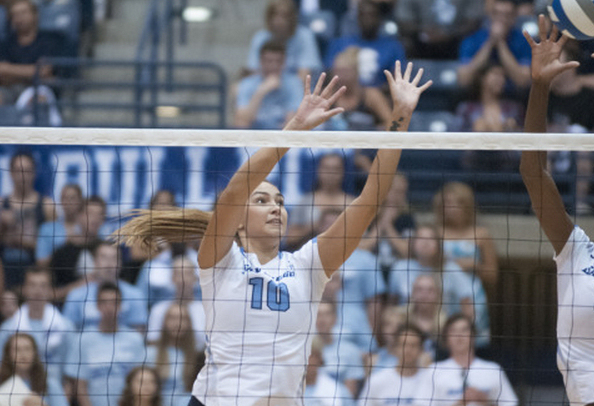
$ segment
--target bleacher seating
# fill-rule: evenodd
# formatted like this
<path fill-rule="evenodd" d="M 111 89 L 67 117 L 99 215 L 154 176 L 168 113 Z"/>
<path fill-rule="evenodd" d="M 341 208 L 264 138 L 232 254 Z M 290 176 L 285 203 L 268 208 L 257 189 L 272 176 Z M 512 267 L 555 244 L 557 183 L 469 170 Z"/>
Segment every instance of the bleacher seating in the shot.
<path fill-rule="evenodd" d="M 40 30 L 59 33 L 64 36 L 66 43 L 66 48 L 63 56 L 77 56 L 80 37 L 81 17 L 80 3 L 75 0 L 53 0 L 55 1 L 41 3 L 39 6 L 39 26 Z"/>
<path fill-rule="evenodd" d="M 445 110 L 454 111 L 455 107 L 460 99 L 461 95 L 461 91 L 458 85 L 457 76 L 457 69 L 459 64 L 457 60 L 440 60 L 421 59 L 413 61 L 416 68 L 424 68 L 424 78 L 427 80 L 431 79 L 433 84 L 423 95 L 419 102 L 418 110 Z"/>

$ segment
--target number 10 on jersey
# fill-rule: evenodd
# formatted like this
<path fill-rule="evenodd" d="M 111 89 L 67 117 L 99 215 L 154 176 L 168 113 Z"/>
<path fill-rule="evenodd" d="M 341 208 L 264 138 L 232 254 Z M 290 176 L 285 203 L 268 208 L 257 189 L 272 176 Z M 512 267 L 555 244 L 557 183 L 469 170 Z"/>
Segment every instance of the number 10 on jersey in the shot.
<path fill-rule="evenodd" d="M 268 308 L 273 311 L 279 311 L 284 312 L 288 310 L 290 306 L 290 299 L 287 285 L 284 283 L 277 283 L 271 280 L 267 284 L 266 303 Z M 253 288 L 252 293 L 251 308 L 256 309 L 262 309 L 264 290 L 264 279 L 261 277 L 253 277 L 255 278 L 250 278 L 249 283 Z"/>

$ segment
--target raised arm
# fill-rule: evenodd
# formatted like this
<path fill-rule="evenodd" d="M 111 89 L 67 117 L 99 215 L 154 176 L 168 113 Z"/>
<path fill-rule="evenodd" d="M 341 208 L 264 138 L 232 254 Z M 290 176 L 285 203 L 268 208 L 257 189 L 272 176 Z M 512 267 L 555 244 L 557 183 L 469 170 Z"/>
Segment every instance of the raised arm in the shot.
<path fill-rule="evenodd" d="M 243 217 L 247 200 L 258 185 L 263 182 L 278 162 L 287 152 L 289 148 L 261 148 L 256 152 L 238 169 L 220 196 L 201 242 L 198 257 L 199 266 L 204 269 L 213 267 L 225 256 L 231 247 L 238 227 Z M 309 130 L 319 125 L 338 113 L 343 112 L 342 108 L 330 108 L 344 91 L 344 87 L 335 92 L 333 92 L 339 78 L 335 77 L 324 89 L 325 74 L 321 74 L 313 93 L 311 89 L 311 78 L 307 77 L 305 83 L 304 97 L 295 115 L 283 130 Z"/>
<path fill-rule="evenodd" d="M 369 226 L 385 198 L 390 187 L 401 155 L 401 149 L 379 149 L 373 162 L 365 185 L 360 195 L 354 200 L 328 229 L 318 237 L 318 243 L 321 261 L 328 276 L 341 266 L 357 247 L 361 238 Z M 420 94 L 432 84 L 431 80 L 418 87 L 424 69 L 420 69 L 416 76 L 411 81 L 412 63 L 409 63 L 403 76 L 399 60 L 397 61 L 394 76 L 390 72 L 385 71 L 393 101 L 392 122 L 387 130 L 394 131 L 407 131 L 412 114 L 418 102 Z"/>
<path fill-rule="evenodd" d="M 573 228 L 573 224 L 565 209 L 561 196 L 556 185 L 546 168 L 546 152 L 536 151 L 523 151 L 521 156 L 520 171 L 525 185 L 529 194 L 532 206 L 543 230 L 551 243 L 556 253 L 560 253 L 571 233 Z M 575 68 L 579 65 L 576 61 L 562 63 L 559 58 L 563 46 L 568 38 L 564 36 L 558 39 L 558 29 L 554 26 L 551 35 L 547 37 L 545 18 L 542 14 L 539 19 L 540 43 L 536 43 L 525 31 L 524 35 L 532 48 L 532 63 L 531 70 L 532 82 L 525 121 L 525 132 L 546 132 L 546 118 L 550 86 L 553 79 L 565 70 Z"/>

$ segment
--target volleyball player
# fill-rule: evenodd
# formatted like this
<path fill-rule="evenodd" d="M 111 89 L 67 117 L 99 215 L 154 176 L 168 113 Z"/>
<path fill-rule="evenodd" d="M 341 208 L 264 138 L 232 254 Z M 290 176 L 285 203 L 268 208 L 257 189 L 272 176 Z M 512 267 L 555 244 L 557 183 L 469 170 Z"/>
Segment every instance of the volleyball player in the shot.
<path fill-rule="evenodd" d="M 279 247 L 287 226 L 287 215 L 282 194 L 266 178 L 288 149 L 284 148 L 262 148 L 256 152 L 240 167 L 221 194 L 203 235 L 198 257 L 208 340 L 206 363 L 194 384 L 190 406 L 253 405 L 285 406 L 302 404 L 305 371 L 309 355 L 317 310 L 324 286 L 330 277 L 354 251 L 389 190 L 401 154 L 401 150 L 379 150 L 370 170 L 367 181 L 360 196 L 353 201 L 327 230 L 294 253 L 280 252 Z M 304 97 L 295 115 L 284 130 L 310 130 L 341 112 L 343 108 L 330 108 L 345 91 L 344 86 L 335 92 L 337 76 L 324 88 L 324 73 L 311 92 L 310 77 L 306 80 Z M 412 78 L 412 63 L 403 74 L 397 61 L 394 75 L 386 71 L 393 102 L 391 131 L 405 131 L 422 92 L 431 85 L 430 81 L 419 87 L 422 69 Z M 150 213 L 138 220 L 142 227 L 120 230 L 121 235 L 141 235 L 159 230 L 158 214 Z M 186 211 L 177 233 L 200 233 L 200 227 L 191 225 L 187 218 L 200 215 Z M 170 212 L 163 215 L 170 220 L 173 216 Z"/>
<path fill-rule="evenodd" d="M 558 344 L 557 363 L 564 379 L 567 395 L 572 406 L 594 405 L 594 245 L 582 229 L 574 224 L 566 211 L 560 194 L 552 178 L 546 168 L 546 152 L 524 151 L 521 159 L 520 170 L 531 200 L 532 206 L 543 230 L 554 248 L 557 267 L 558 308 L 557 331 Z M 559 58 L 563 46 L 567 40 L 566 36 L 559 37 L 558 29 L 554 27 L 552 33 L 548 37 L 545 26 L 545 18 L 541 15 L 539 19 L 540 43 L 536 43 L 526 32 L 524 34 L 532 49 L 532 83 L 525 122 L 525 131 L 542 133 L 546 132 L 546 117 L 550 85 L 553 79 L 565 70 L 576 68 L 579 64 L 574 61 L 562 63 Z"/>

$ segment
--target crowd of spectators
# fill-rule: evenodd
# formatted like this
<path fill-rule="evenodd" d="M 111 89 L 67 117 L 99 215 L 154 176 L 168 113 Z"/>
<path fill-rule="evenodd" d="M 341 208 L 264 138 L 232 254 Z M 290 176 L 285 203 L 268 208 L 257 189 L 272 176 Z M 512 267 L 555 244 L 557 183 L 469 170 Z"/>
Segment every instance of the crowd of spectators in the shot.
<path fill-rule="evenodd" d="M 79 185 L 65 184 L 58 204 L 34 191 L 36 163 L 32 155 L 20 151 L 11 158 L 13 193 L 2 200 L 3 212 L 1 230 L 6 242 L 2 254 L 4 288 L 1 302 L 0 348 L 5 348 L 4 354 L 31 350 L 53 380 L 39 386 L 29 371 L 15 371 L 7 378 L 19 376 L 30 396 L 41 396 L 48 405 L 104 406 L 124 401 L 134 379 L 127 374 L 152 373 L 163 402 L 175 406 L 187 403 L 193 380 L 204 361 L 207 342 L 195 243 L 174 244 L 162 243 L 156 248 L 118 246 L 109 241 L 110 225 L 103 200 L 95 196 L 84 199 Z M 515 404 L 517 398 L 499 366 L 474 354 L 490 356 L 491 340 L 487 294 L 498 282 L 497 255 L 488 229 L 477 223 L 472 187 L 458 182 L 447 183 L 434 195 L 434 223 L 420 223 L 407 201 L 407 177 L 398 173 L 378 217 L 358 248 L 326 286 L 315 327 L 314 349 L 307 375 L 306 403 L 319 401 L 333 392 L 345 404 L 375 404 L 389 398 L 417 399 L 419 406 L 429 401 L 410 391 L 412 386 L 435 385 L 434 392 L 445 391 L 452 400 L 473 396 L 480 402 L 497 401 Z M 293 250 L 332 224 L 353 197 L 342 189 L 345 173 L 344 156 L 330 152 L 317 157 L 315 189 L 291 210 L 286 249 Z M 171 193 L 163 189 L 155 193 L 148 207 L 161 210 L 175 210 L 176 202 Z M 451 332 L 454 327 L 464 330 L 465 340 Z M 19 344 L 32 350 L 9 349 Z M 384 383 L 395 378 L 393 386 Z"/>
<path fill-rule="evenodd" d="M 12 194 L 2 197 L 0 223 L 2 239 L 0 290 L 0 344 L 3 348 L 0 385 L 12 378 L 50 406 L 137 404 L 135 397 L 161 397 L 163 404 L 186 405 L 195 374 L 202 364 L 206 342 L 195 244 L 161 245 L 155 250 L 114 246 L 106 239 L 113 229 L 107 220 L 105 202 L 98 196 L 84 197 L 79 185 L 65 185 L 58 204 L 34 190 L 36 163 L 30 154 L 16 154 L 11 161 Z M 342 404 L 376 405 L 401 398 L 410 404 L 427 405 L 437 398 L 446 406 L 464 399 L 469 403 L 514 405 L 518 401 L 501 367 L 476 355 L 490 356 L 489 296 L 498 282 L 497 254 L 489 230 L 477 222 L 473 188 L 460 182 L 448 182 L 434 195 L 432 224 L 419 223 L 407 202 L 407 177 L 399 173 L 377 218 L 358 248 L 327 286 L 316 324 L 316 335 L 306 377 L 305 404 L 338 404 L 326 401 L 339 398 Z M 462 0 L 388 1 L 271 0 L 265 13 L 264 28 L 253 37 L 243 76 L 237 86 L 233 125 L 244 128 L 279 129 L 289 120 L 303 94 L 303 76 L 327 70 L 338 74 L 349 89 L 339 103 L 346 111 L 331 121 L 326 129 L 367 130 L 385 127 L 389 111 L 382 70 L 391 69 L 395 60 L 420 59 L 459 60 L 457 85 L 469 96 L 457 108 L 459 128 L 465 131 L 512 131 L 521 129 L 525 92 L 529 83 L 530 50 L 521 34 L 521 22 L 529 21 L 542 6 L 540 2 L 505 0 L 467 1 Z M 312 158 L 317 166 L 315 186 L 291 212 L 285 248 L 293 250 L 327 227 L 354 197 L 343 189 L 347 166 L 357 188 L 357 174 L 367 171 L 374 151 L 357 150 L 348 155 L 331 153 Z M 53 35 L 39 31 L 37 6 L 29 0 L 17 0 L 7 6 L 11 30 L 0 47 L 0 79 L 2 103 L 14 103 L 31 82 L 35 62 L 43 57 L 60 55 L 64 48 L 55 44 Z M 575 113 L 590 99 L 594 85 L 590 71 L 569 72 L 553 86 L 551 127 L 563 131 L 578 126 L 592 130 L 592 115 Z M 479 156 L 468 154 L 462 163 L 471 169 L 516 168 L 516 155 Z M 321 36 L 299 21 L 322 11 L 330 13 L 337 23 L 333 36 Z M 176 204 L 170 191 L 157 192 L 150 208 L 172 209 Z M 567 58 L 580 57 L 588 43 L 569 45 Z M 593 170 L 588 156 L 575 160 L 583 174 Z M 585 203 L 590 186 L 586 181 L 579 189 Z M 57 74 L 49 65 L 41 71 L 43 77 Z"/>

